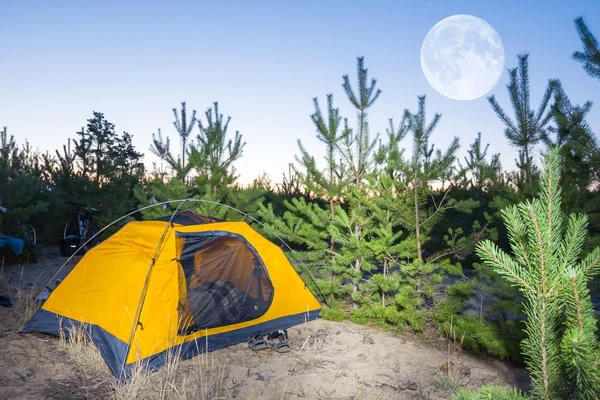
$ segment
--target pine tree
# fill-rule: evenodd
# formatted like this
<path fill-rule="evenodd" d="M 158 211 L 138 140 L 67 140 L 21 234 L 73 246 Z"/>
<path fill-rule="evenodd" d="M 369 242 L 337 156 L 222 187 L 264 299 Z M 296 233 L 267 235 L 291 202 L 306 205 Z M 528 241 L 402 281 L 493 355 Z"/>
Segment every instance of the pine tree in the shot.
<path fill-rule="evenodd" d="M 531 108 L 528 65 L 528 54 L 518 54 L 519 66 L 509 70 L 510 81 L 507 87 L 511 105 L 515 113 L 515 121 L 511 119 L 497 102 L 494 95 L 490 96 L 488 100 L 497 116 L 505 125 L 505 135 L 511 145 L 520 149 L 521 162 L 517 164 L 522 172 L 524 183 L 531 185 L 533 181 L 532 158 L 531 153 L 535 145 L 539 143 L 547 125 L 552 116 L 547 110 L 556 82 L 550 79 L 537 112 Z"/>
<path fill-rule="evenodd" d="M 139 175 L 143 169 L 141 161 L 143 154 L 137 152 L 132 143 L 132 136 L 125 131 L 121 136 L 116 133 L 114 124 L 110 123 L 101 112 L 94 112 L 92 118 L 88 119 L 87 127 L 78 132 L 78 140 L 73 140 L 74 146 L 74 153 L 79 162 L 79 168 L 82 172 L 82 176 L 88 178 L 97 188 L 117 177 Z"/>
<path fill-rule="evenodd" d="M 14 173 L 12 166 L 13 161 L 17 155 L 17 146 L 13 135 L 8 136 L 7 127 L 3 127 L 2 131 L 0 131 L 0 206 L 6 203 L 6 199 L 8 182 Z M 0 233 L 2 233 L 3 216 L 0 212 Z"/>
<path fill-rule="evenodd" d="M 600 350 L 596 335 L 596 327 L 590 295 L 587 285 L 591 278 L 600 272 L 600 248 L 596 249 L 581 260 L 579 258 L 586 235 L 587 219 L 585 215 L 571 215 L 566 222 L 561 210 L 561 191 L 559 186 L 561 161 L 559 149 L 553 148 L 546 154 L 538 198 L 503 209 L 503 214 L 514 256 L 507 254 L 490 241 L 485 241 L 478 246 L 477 252 L 485 264 L 496 271 L 520 290 L 525 298 L 526 328 L 527 338 L 521 343 L 531 375 L 534 396 L 545 399 L 593 399 L 600 395 Z"/>
<path fill-rule="evenodd" d="M 398 273 L 390 274 L 390 269 L 396 266 L 402 259 L 406 261 L 414 258 L 414 243 L 411 237 L 402 238 L 406 234 L 399 228 L 401 214 L 396 210 L 409 208 L 405 197 L 406 189 L 405 184 L 398 178 L 402 170 L 404 149 L 400 147 L 400 143 L 405 137 L 409 130 L 409 113 L 405 112 L 397 130 L 391 117 L 389 121 L 390 126 L 387 128 L 388 144 L 380 143 L 375 158 L 378 167 L 367 178 L 372 199 L 369 210 L 374 222 L 373 227 L 370 232 L 368 245 L 375 260 L 382 265 L 382 271 L 372 276 L 364 287 L 369 298 L 369 293 L 374 291 L 380 295 L 381 312 L 385 319 L 398 325 L 399 320 L 393 296 L 401 289 L 402 279 Z M 376 295 L 372 303 L 378 300 Z"/>
<path fill-rule="evenodd" d="M 207 119 L 206 126 L 199 119 L 198 124 L 200 132 L 197 137 L 196 146 L 191 147 L 190 163 L 199 175 L 195 178 L 196 185 L 201 187 L 208 185 L 210 191 L 215 198 L 222 198 L 225 194 L 218 191 L 223 191 L 237 179 L 235 172 L 234 163 L 241 158 L 246 143 L 242 141 L 242 136 L 237 130 L 232 140 L 227 138 L 230 115 L 224 122 L 223 115 L 219 113 L 218 102 L 214 102 L 214 108 L 208 108 L 205 114 Z"/>
<path fill-rule="evenodd" d="M 283 173 L 282 182 L 275 185 L 278 194 L 283 197 L 288 199 L 295 197 L 300 197 L 305 191 L 302 182 L 305 178 L 303 179 L 296 171 L 293 166 L 293 162 L 288 165 L 288 174 Z"/>
<path fill-rule="evenodd" d="M 46 184 L 49 189 L 48 197 L 49 205 L 49 214 L 46 218 L 53 221 L 59 221 L 62 223 L 48 224 L 44 224 L 44 233 L 47 238 L 61 238 L 64 233 L 64 225 L 72 216 L 72 210 L 71 206 L 65 203 L 65 199 L 72 198 L 82 199 L 84 195 L 88 190 L 90 185 L 87 177 L 78 167 L 77 155 L 75 153 L 73 143 L 73 139 L 68 139 L 66 144 L 62 146 L 62 152 L 56 149 L 53 155 L 48 152 L 42 155 L 42 159 Z"/>
<path fill-rule="evenodd" d="M 186 176 L 188 175 L 192 167 L 188 159 L 186 163 L 186 155 L 189 159 L 190 146 L 192 145 L 189 140 L 192 131 L 197 122 L 196 117 L 196 110 L 192 110 L 192 115 L 188 123 L 187 117 L 186 102 L 181 102 L 181 117 L 177 113 L 177 108 L 172 109 L 175 119 L 173 124 L 180 138 L 181 151 L 180 155 L 174 156 L 171 151 L 170 146 L 170 141 L 169 136 L 163 139 L 160 128 L 157 134 L 152 134 L 153 142 L 150 148 L 151 152 L 161 159 L 165 161 L 175 173 L 176 178 L 185 183 Z"/>
<path fill-rule="evenodd" d="M 405 109 L 400 123 L 396 130 L 393 118 L 389 119 L 389 126 L 386 130 L 388 138 L 387 145 L 379 141 L 379 147 L 375 155 L 375 160 L 378 167 L 377 174 L 382 174 L 400 182 L 406 182 L 406 164 L 404 158 L 404 153 L 405 149 L 400 147 L 400 143 L 407 135 L 410 131 L 410 125 L 411 115 L 409 111 Z"/>
<path fill-rule="evenodd" d="M 559 83 L 555 93 L 555 102 L 552 107 L 552 114 L 555 125 L 548 128 L 548 133 L 541 137 L 547 145 L 560 147 L 562 164 L 561 184 L 563 188 L 563 204 L 569 210 L 580 210 L 580 203 L 586 200 L 588 189 L 595 179 L 600 171 L 600 146 L 586 119 L 592 107 L 592 103 L 588 101 L 581 106 L 572 104 L 562 87 Z"/>
<path fill-rule="evenodd" d="M 428 125 L 426 118 L 425 96 L 419 96 L 418 101 L 418 109 L 416 113 L 410 115 L 409 129 L 413 136 L 413 152 L 411 158 L 405 164 L 405 182 L 411 189 L 413 213 L 405 223 L 407 228 L 414 232 L 416 239 L 418 261 L 423 259 L 422 242 L 427 239 L 423 237 L 423 229 L 428 230 L 439 218 L 448 206 L 445 196 L 437 206 L 435 211 L 428 216 L 424 215 L 422 208 L 425 204 L 425 198 L 429 194 L 430 186 L 434 181 L 439 181 L 446 171 L 451 168 L 455 160 L 455 154 L 460 145 L 456 136 L 443 154 L 438 148 L 435 152 L 434 144 L 429 144 L 430 137 L 439 122 L 441 115 L 436 113 L 433 119 Z"/>
<path fill-rule="evenodd" d="M 84 127 L 82 127 L 80 131 L 76 132 L 78 139 L 73 139 L 74 149 L 74 153 L 77 161 L 76 162 L 77 168 L 81 173 L 81 177 L 85 179 L 92 180 L 90 176 L 94 169 L 94 165 L 92 150 L 92 142 Z"/>
<path fill-rule="evenodd" d="M 6 193 L 6 185 L 10 177 L 14 172 L 12 165 L 13 161 L 17 156 L 17 146 L 13 135 L 8 136 L 7 127 L 3 127 L 2 131 L 0 131 L 0 205 L 3 204 Z M 0 214 L 0 225 L 2 220 L 2 218 Z"/>
<path fill-rule="evenodd" d="M 582 64 L 584 69 L 588 75 L 596 79 L 600 79 L 600 46 L 597 40 L 587 26 L 581 16 L 575 20 L 576 28 L 583 46 L 583 51 L 577 51 L 573 53 L 572 58 L 576 61 Z"/>
<path fill-rule="evenodd" d="M 388 131 L 388 143 L 380 146 L 375 156 L 378 168 L 367 175 L 368 186 L 364 186 L 370 200 L 365 212 L 365 244 L 370 253 L 362 252 L 366 269 L 372 267 L 373 261 L 377 261 L 383 268 L 381 273 L 376 273 L 360 287 L 359 293 L 353 293 L 353 300 L 361 306 L 352 315 L 357 320 L 371 320 L 381 324 L 391 324 L 402 329 L 407 325 L 415 332 L 424 328 L 428 313 L 423 304 L 432 300 L 435 285 L 441 282 L 443 273 L 461 274 L 460 265 L 450 263 L 449 255 L 459 256 L 471 249 L 480 238 L 480 233 L 474 234 L 472 238 L 463 237 L 461 230 L 451 231 L 446 240 L 449 248 L 431 255 L 425 260 L 422 253 L 419 259 L 419 253 L 424 243 L 430 239 L 427 235 L 431 228 L 439 222 L 444 212 L 453 208 L 467 209 L 472 202 L 458 203 L 443 195 L 441 202 L 434 201 L 433 210 L 427 210 L 428 199 L 433 193 L 431 186 L 452 167 L 457 144 L 456 139 L 446 152 L 436 151 L 428 142 L 436 123 L 426 124 L 425 99 L 421 97 L 419 113 L 412 114 L 406 110 L 398 129 L 391 119 Z M 413 133 L 413 158 L 404 159 L 404 151 L 398 144 L 409 132 Z M 415 226 L 417 219 L 418 215 L 421 234 L 417 239 Z M 415 188 L 417 192 L 417 215 L 415 211 Z M 353 254 L 342 249 L 343 254 Z M 389 272 L 392 268 L 400 271 Z"/>
<path fill-rule="evenodd" d="M 266 207 L 261 205 L 259 213 L 262 219 L 287 241 L 303 247 L 302 253 L 293 251 L 290 258 L 302 262 L 324 279 L 318 279 L 319 291 L 328 297 L 328 301 L 331 305 L 337 296 L 342 296 L 346 289 L 339 290 L 343 279 L 348 278 L 345 265 L 340 266 L 334 262 L 337 253 L 335 240 L 330 233 L 330 227 L 334 224 L 337 210 L 336 206 L 342 199 L 345 186 L 348 182 L 342 162 L 338 160 L 341 143 L 348 133 L 348 129 L 340 131 L 342 119 L 337 108 L 333 104 L 333 97 L 330 93 L 327 97 L 327 116 L 323 115 L 317 98 L 312 98 L 315 110 L 311 117 L 316 130 L 317 139 L 325 145 L 325 168 L 321 168 L 318 162 L 304 147 L 302 142 L 298 140 L 300 155 L 295 157 L 299 167 L 290 164 L 289 176 L 285 176 L 282 184 L 278 185 L 278 195 L 283 198 L 283 220 L 275 211 L 272 202 Z M 321 206 L 320 199 L 328 202 L 328 209 Z M 309 198 L 315 201 L 308 202 Z"/>
<path fill-rule="evenodd" d="M 136 151 L 135 147 L 132 140 L 133 136 L 127 132 L 123 132 L 121 136 L 116 138 L 114 145 L 110 150 L 109 155 L 111 162 L 111 171 L 109 172 L 113 177 L 113 179 L 123 179 L 130 182 L 140 179 L 144 172 L 144 166 L 142 159 L 144 155 Z"/>
<path fill-rule="evenodd" d="M 108 176 L 111 165 L 108 151 L 112 150 L 116 140 L 115 126 L 105 119 L 104 115 L 99 112 L 94 112 L 93 117 L 89 119 L 85 130 L 78 132 L 79 140 L 74 141 L 76 154 L 82 162 L 84 166 L 84 170 L 92 181 L 95 182 L 95 186 L 99 187 L 101 182 Z"/>
<path fill-rule="evenodd" d="M 17 226 L 16 221 L 29 221 L 33 218 L 47 212 L 48 204 L 46 200 L 47 192 L 44 183 L 43 165 L 39 153 L 35 152 L 27 140 L 20 148 L 13 136 L 9 134 L 5 126 L 0 132 L 0 206 L 13 210 L 6 215 L 0 214 L 0 235 L 6 234 L 27 240 L 23 226 Z M 11 227 L 7 232 L 6 223 Z"/>
<path fill-rule="evenodd" d="M 397 210 L 410 208 L 409 197 L 405 197 L 406 189 L 403 183 L 393 178 L 390 172 L 397 156 L 401 158 L 401 154 L 396 154 L 397 147 L 393 144 L 397 136 L 393 129 L 393 121 L 389 121 L 392 128 L 387 131 L 391 143 L 380 151 L 388 151 L 381 168 L 370 176 L 369 182 L 373 200 L 369 210 L 374 220 L 374 226 L 371 232 L 368 244 L 376 261 L 383 266 L 381 274 L 375 274 L 369 281 L 369 286 L 380 292 L 382 307 L 386 308 L 386 297 L 391 295 L 393 304 L 393 297 L 406 281 L 398 273 L 390 274 L 390 270 L 401 262 L 405 264 L 416 257 L 414 237 L 407 235 L 400 229 L 401 215 Z"/>
<path fill-rule="evenodd" d="M 344 254 L 344 259 L 351 260 L 355 271 L 354 275 L 356 279 L 360 276 L 362 270 L 371 270 L 372 266 L 368 260 L 368 250 L 365 243 L 366 225 L 371 221 L 367 214 L 367 205 L 370 201 L 368 192 L 363 187 L 366 176 L 375 168 L 374 150 L 378 140 L 378 135 L 371 139 L 369 128 L 367 111 L 380 96 L 382 90 L 376 89 L 377 79 L 368 80 L 368 72 L 364 65 L 364 57 L 357 57 L 357 90 L 355 94 L 347 74 L 343 76 L 343 86 L 346 96 L 357 111 L 358 127 L 352 131 L 345 119 L 343 146 L 340 150 L 352 178 L 354 187 L 350 187 L 345 197 L 350 209 L 349 213 L 342 211 L 341 207 L 337 207 L 340 212 L 344 212 L 343 216 L 337 220 L 344 226 L 352 227 L 348 236 L 339 232 L 350 247 L 346 249 L 348 253 Z M 354 283 L 353 288 L 354 293 L 358 291 L 358 284 Z"/>
<path fill-rule="evenodd" d="M 331 264 L 331 255 L 337 256 L 339 252 L 330 250 L 330 240 L 332 236 L 330 231 L 331 223 L 329 210 L 316 202 L 310 201 L 305 197 L 293 197 L 283 201 L 284 210 L 283 215 L 274 212 L 273 202 L 266 204 L 258 203 L 259 209 L 257 213 L 261 220 L 270 229 L 256 228 L 264 235 L 273 240 L 279 240 L 272 234 L 274 233 L 293 247 L 287 256 L 297 268 L 298 272 L 302 274 L 306 282 L 313 283 L 311 277 L 306 275 L 308 270 L 316 273 L 317 278 L 326 278 L 336 276 L 332 279 L 321 279 L 317 280 L 318 288 L 310 288 L 326 297 L 325 301 L 331 305 L 335 297 L 343 298 L 348 292 L 348 287 L 342 285 L 343 281 L 350 278 L 346 272 L 350 269 L 345 265 L 339 266 Z"/>
<path fill-rule="evenodd" d="M 72 216 L 73 209 L 62 204 L 66 199 L 98 209 L 97 221 L 100 228 L 135 208 L 135 201 L 132 191 L 142 180 L 144 171 L 142 160 L 143 154 L 137 152 L 133 144 L 132 135 L 126 132 L 118 134 L 113 123 L 109 122 L 101 112 L 93 112 L 93 117 L 87 120 L 87 126 L 77 133 L 78 138 L 72 140 L 75 148 L 71 150 L 70 142 L 63 150 L 63 154 L 56 153 L 57 159 L 48 155 L 44 158 L 45 170 L 50 176 L 61 177 L 58 182 L 62 187 L 55 186 L 52 193 L 53 209 L 58 219 L 65 221 Z M 112 227 L 106 234 L 112 233 L 117 227 Z"/>
<path fill-rule="evenodd" d="M 259 188 L 263 190 L 265 192 L 272 192 L 274 189 L 271 179 L 267 173 L 265 172 L 264 172 L 257 177 L 253 179 L 251 186 L 253 188 Z"/>
<path fill-rule="evenodd" d="M 333 106 L 333 95 L 329 94 L 327 98 L 327 118 L 324 117 L 317 98 L 313 99 L 315 111 L 310 117 L 315 126 L 318 140 L 325 145 L 326 154 L 325 158 L 326 166 L 323 170 L 319 169 L 315 158 L 307 152 L 300 140 L 298 140 L 301 156 L 296 158 L 297 162 L 305 169 L 304 173 L 297 171 L 299 179 L 310 193 L 329 202 L 329 208 L 331 225 L 335 223 L 335 204 L 341 200 L 344 187 L 348 183 L 345 175 L 344 166 L 338 159 L 340 143 L 345 140 L 350 130 L 344 129 L 340 135 L 339 129 L 342 118 L 339 113 L 339 109 Z M 333 238 L 330 238 L 330 249 L 333 253 L 335 245 Z M 330 278 L 334 279 L 336 275 L 332 272 Z M 335 257 L 332 252 L 331 257 L 333 263 Z"/>
<path fill-rule="evenodd" d="M 464 157 L 465 163 L 464 168 L 458 159 L 459 173 L 463 178 L 462 186 L 472 188 L 478 191 L 483 189 L 486 185 L 491 185 L 498 182 L 500 177 L 502 168 L 499 157 L 500 153 L 493 154 L 490 161 L 487 161 L 487 157 L 489 144 L 482 148 L 481 139 L 481 132 L 479 132 L 476 139 L 470 146 L 468 153 L 468 157 Z M 468 173 L 471 177 L 466 177 Z"/>
<path fill-rule="evenodd" d="M 160 205 L 142 210 L 143 219 L 154 219 L 159 217 L 170 216 L 177 210 L 180 212 L 189 209 L 201 215 L 223 219 L 232 220 L 241 220 L 244 216 L 227 207 L 227 205 L 235 207 L 236 206 L 214 196 L 208 188 L 201 188 L 202 194 L 194 193 L 194 189 L 186 185 L 177 179 L 166 179 L 159 173 L 155 171 L 152 178 L 147 182 L 146 187 L 137 186 L 134 190 L 134 195 L 140 206 L 146 206 L 159 203 L 173 201 L 167 204 Z M 261 202 L 260 198 L 254 198 L 248 203 Z M 184 202 L 185 199 L 197 200 Z"/>
<path fill-rule="evenodd" d="M 326 145 L 325 169 L 320 169 L 312 155 L 308 154 L 299 141 L 301 155 L 296 159 L 305 171 L 295 170 L 312 201 L 308 202 L 306 197 L 297 197 L 284 202 L 286 209 L 282 219 L 274 214 L 272 204 L 261 206 L 259 216 L 286 240 L 304 247 L 303 253 L 293 252 L 291 258 L 301 257 L 314 270 L 330 278 L 319 280 L 320 292 L 330 298 L 346 296 L 349 288 L 358 293 L 358 281 L 363 270 L 373 269 L 371 257 L 372 253 L 367 244 L 366 231 L 372 218 L 367 215 L 370 198 L 366 184 L 368 175 L 375 168 L 374 149 L 378 139 L 371 140 L 368 127 L 367 111 L 377 99 L 381 91 L 375 89 L 376 79 L 368 80 L 363 58 L 359 56 L 357 60 L 358 78 L 357 95 L 353 91 L 347 74 L 343 76 L 343 87 L 350 102 L 357 110 L 358 126 L 355 131 L 349 127 L 347 119 L 342 119 L 337 108 L 333 107 L 333 96 L 327 95 L 327 118 L 324 117 L 317 100 L 313 99 L 316 111 L 310 116 L 317 130 L 317 138 Z M 322 198 L 329 203 L 327 209 L 321 206 Z"/>
<path fill-rule="evenodd" d="M 62 153 L 55 149 L 56 158 L 47 153 L 43 155 L 44 166 L 46 174 L 49 174 L 49 179 L 53 184 L 53 186 L 63 192 L 68 192 L 73 189 L 73 181 L 76 176 L 75 168 L 76 162 L 76 156 L 71 146 L 72 139 L 68 139 L 67 144 L 63 146 Z"/>
<path fill-rule="evenodd" d="M 358 57 L 357 62 L 357 78 L 358 82 L 357 93 L 354 92 L 351 84 L 348 75 L 343 75 L 343 87 L 346 95 L 352 105 L 357 111 L 358 126 L 356 130 L 350 130 L 347 124 L 347 120 L 345 121 L 344 138 L 344 146 L 341 152 L 353 177 L 354 184 L 360 189 L 366 174 L 370 172 L 374 166 L 373 151 L 377 142 L 377 136 L 371 140 L 369 131 L 368 116 L 367 111 L 375 102 L 379 97 L 381 93 L 380 89 L 375 90 L 377 80 L 372 78 L 370 84 L 368 81 L 368 72 L 364 65 L 364 57 Z"/>
<path fill-rule="evenodd" d="M 152 178 L 143 186 L 139 186 L 134 189 L 134 195 L 140 206 L 141 207 L 173 200 L 178 200 L 187 199 L 191 197 L 189 188 L 182 182 L 178 179 L 164 179 L 159 173 L 154 172 Z M 180 202 L 174 202 L 160 206 L 151 207 L 141 211 L 143 218 L 147 220 L 154 219 L 173 214 L 180 205 Z M 189 204 L 183 210 L 189 208 L 193 204 Z"/>
<path fill-rule="evenodd" d="M 370 277 L 361 281 L 358 292 L 352 292 L 352 301 L 361 306 L 352 313 L 353 319 L 358 322 L 373 322 L 378 324 L 403 330 L 408 326 L 415 332 L 422 331 L 425 325 L 426 312 L 421 307 L 424 299 L 416 293 L 421 282 L 412 272 L 411 263 L 416 257 L 416 244 L 414 235 L 408 235 L 400 227 L 402 215 L 399 210 L 410 209 L 410 197 L 403 183 L 392 178 L 389 173 L 386 165 L 369 175 L 363 188 L 368 190 L 370 202 L 365 211 L 362 225 L 366 234 L 361 248 L 352 242 L 344 243 L 339 253 L 362 257 L 362 269 L 368 271 L 378 270 Z M 351 226 L 346 222 L 346 231 Z M 336 260 L 342 260 L 337 255 Z M 357 279 L 360 275 L 353 278 Z"/>
<path fill-rule="evenodd" d="M 234 184 L 227 193 L 227 195 L 223 202 L 253 217 L 256 216 L 259 209 L 259 204 L 262 204 L 265 200 L 265 195 L 268 191 L 261 185 L 250 185 L 243 187 L 237 184 Z M 243 220 L 251 224 L 255 223 L 254 222 L 238 212 L 233 210 L 229 210 L 228 219 L 233 220 Z"/>

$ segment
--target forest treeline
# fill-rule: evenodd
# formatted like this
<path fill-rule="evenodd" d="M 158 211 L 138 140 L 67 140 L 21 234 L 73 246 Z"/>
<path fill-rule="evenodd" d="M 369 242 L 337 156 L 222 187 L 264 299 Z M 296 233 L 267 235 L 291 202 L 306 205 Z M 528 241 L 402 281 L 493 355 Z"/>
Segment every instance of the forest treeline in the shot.
<path fill-rule="evenodd" d="M 505 126 L 504 137 L 519 153 L 514 165 L 501 165 L 500 154 L 491 152 L 481 132 L 473 143 L 461 144 L 457 137 L 444 149 L 434 143 L 435 132 L 444 117 L 427 109 L 427 97 L 421 96 L 396 119 L 390 119 L 386 133 L 371 132 L 368 116 L 382 94 L 376 79 L 369 76 L 363 57 L 357 59 L 356 76 L 342 75 L 343 99 L 314 97 L 314 112 L 310 117 L 326 157 L 318 161 L 300 142 L 291 168 L 278 185 L 261 175 L 245 188 L 236 183 L 235 163 L 245 154 L 243 134 L 229 131 L 230 117 L 224 117 L 216 101 L 202 116 L 184 104 L 173 110 L 173 136 L 156 131 L 150 151 L 168 166 L 147 171 L 129 133 L 119 133 L 101 112 L 93 112 L 86 125 L 54 153 L 39 153 L 30 142 L 18 143 L 5 126 L 0 135 L 0 204 L 14 211 L 1 217 L 3 226 L 16 226 L 13 221 L 29 221 L 35 226 L 42 241 L 55 245 L 63 236 L 63 229 L 74 211 L 68 200 L 98 208 L 97 220 L 100 228 L 141 207 L 170 200 L 193 198 L 204 202 L 189 203 L 184 206 L 215 217 L 246 221 L 279 245 L 282 238 L 290 247 L 283 247 L 304 279 L 324 304 L 323 317 L 338 320 L 349 318 L 358 323 L 375 323 L 385 328 L 425 335 L 431 327 L 440 334 L 459 338 L 468 351 L 527 362 L 537 393 L 544 398 L 570 398 L 581 389 L 561 381 L 565 376 L 592 391 L 599 388 L 598 376 L 585 376 L 585 368 L 599 369 L 594 310 L 567 312 L 566 324 L 594 325 L 592 335 L 580 338 L 588 342 L 592 361 L 576 371 L 558 361 L 549 366 L 538 360 L 541 353 L 568 354 L 560 345 L 564 332 L 552 334 L 550 342 L 538 343 L 547 332 L 535 331 L 541 305 L 552 293 L 532 289 L 534 276 L 543 277 L 545 272 L 532 272 L 540 265 L 539 254 L 532 256 L 536 230 L 528 237 L 528 223 L 521 214 L 530 204 L 552 206 L 555 213 L 585 215 L 586 221 L 547 216 L 543 234 L 549 246 L 562 246 L 550 240 L 566 228 L 581 241 L 572 249 L 574 257 L 591 258 L 600 244 L 600 143 L 586 119 L 593 103 L 573 104 L 559 79 L 549 79 L 543 93 L 531 93 L 529 81 L 547 79 L 529 75 L 529 54 L 520 54 L 509 71 L 508 102 L 502 105 L 493 95 L 488 98 L 491 110 Z M 583 48 L 572 55 L 590 77 L 590 86 L 600 84 L 600 47 L 582 19 L 575 20 Z M 129 220 L 172 214 L 179 202 L 135 212 Z M 576 282 L 589 298 L 600 291 L 587 269 Z M 355 110 L 355 115 L 342 116 L 336 104 L 346 100 Z M 530 271 L 523 280 L 509 269 L 523 262 Z M 123 221 L 101 233 L 106 237 L 127 222 Z M 467 156 L 459 160 L 458 147 L 467 146 Z M 554 303 L 552 326 L 561 318 Z M 548 154 L 544 159 L 536 157 L 537 152 Z M 577 261 L 569 259 L 563 265 L 569 266 Z M 256 218 L 257 222 L 232 208 Z M 522 320 L 529 321 L 524 332 Z M 558 285 L 553 290 L 569 290 Z"/>

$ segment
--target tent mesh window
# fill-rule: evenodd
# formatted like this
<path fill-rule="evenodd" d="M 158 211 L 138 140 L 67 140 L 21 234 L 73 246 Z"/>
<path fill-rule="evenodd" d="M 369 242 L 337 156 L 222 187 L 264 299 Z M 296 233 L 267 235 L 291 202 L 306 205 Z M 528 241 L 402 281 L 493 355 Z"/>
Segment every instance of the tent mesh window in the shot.
<path fill-rule="evenodd" d="M 223 232 L 208 232 L 204 233 L 178 233 L 179 262 L 181 266 L 179 281 L 179 335 L 186 335 L 195 331 L 234 324 L 258 318 L 266 312 L 272 302 L 273 294 L 273 287 L 263 262 L 254 248 L 241 236 Z"/>

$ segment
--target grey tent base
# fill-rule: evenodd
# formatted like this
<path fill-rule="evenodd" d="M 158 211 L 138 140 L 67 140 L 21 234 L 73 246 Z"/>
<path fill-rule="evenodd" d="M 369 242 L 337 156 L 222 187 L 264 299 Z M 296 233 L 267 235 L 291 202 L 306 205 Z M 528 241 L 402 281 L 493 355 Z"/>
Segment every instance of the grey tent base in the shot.
<path fill-rule="evenodd" d="M 263 335 L 279 329 L 285 329 L 319 318 L 321 309 L 283 317 L 232 331 L 209 336 L 208 340 L 203 336 L 191 341 L 187 342 L 141 360 L 140 363 L 151 370 L 157 370 L 166 363 L 169 352 L 179 355 L 181 359 L 187 359 L 203 352 L 209 352 L 247 341 L 251 337 L 259 333 Z M 26 325 L 22 332 L 38 332 L 58 336 L 62 325 L 63 334 L 68 338 L 70 329 L 79 327 L 83 324 L 88 336 L 96 346 L 115 377 L 126 380 L 131 376 L 132 364 L 125 365 L 123 373 L 121 373 L 126 355 L 127 349 L 127 344 L 106 331 L 97 325 L 84 323 L 44 310 L 40 309 Z"/>

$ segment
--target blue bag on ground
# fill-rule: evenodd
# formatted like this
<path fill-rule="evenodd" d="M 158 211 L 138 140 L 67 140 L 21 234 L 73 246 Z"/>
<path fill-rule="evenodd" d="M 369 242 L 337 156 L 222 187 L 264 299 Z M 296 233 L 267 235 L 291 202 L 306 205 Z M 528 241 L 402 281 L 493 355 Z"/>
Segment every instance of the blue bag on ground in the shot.
<path fill-rule="evenodd" d="M 25 242 L 21 239 L 8 236 L 9 237 L 0 238 L 0 248 L 7 247 L 11 249 L 15 254 L 17 256 L 19 256 L 23 251 L 25 246 Z"/>

